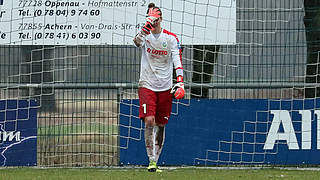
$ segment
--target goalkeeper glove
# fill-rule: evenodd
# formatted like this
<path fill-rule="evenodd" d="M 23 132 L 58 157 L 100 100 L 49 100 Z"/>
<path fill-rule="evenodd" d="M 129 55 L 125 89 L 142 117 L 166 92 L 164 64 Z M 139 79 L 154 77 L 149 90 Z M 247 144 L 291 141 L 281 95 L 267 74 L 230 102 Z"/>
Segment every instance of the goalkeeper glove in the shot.
<path fill-rule="evenodd" d="M 156 25 L 159 20 L 161 16 L 161 12 L 159 8 L 152 7 L 150 8 L 149 8 L 146 18 L 146 24 L 143 26 L 142 31 L 146 33 L 147 35 L 150 34 L 150 31 L 154 30 L 154 26 Z"/>
<path fill-rule="evenodd" d="M 146 36 L 150 34 L 150 32 L 153 28 L 150 22 L 147 22 L 142 28 L 142 30 L 135 36 L 134 41 L 134 43 L 138 46 L 136 47 L 140 47 L 142 43 L 145 39 Z"/>
<path fill-rule="evenodd" d="M 183 76 L 178 76 L 177 79 L 177 84 L 175 84 L 173 88 L 172 88 L 170 93 L 174 95 L 176 99 L 181 99 L 183 98 L 185 93 L 183 80 Z"/>
<path fill-rule="evenodd" d="M 145 22 L 147 23 L 143 26 L 142 31 L 144 34 L 149 35 L 151 30 L 155 29 L 154 28 L 153 25 L 149 22 Z"/>
<path fill-rule="evenodd" d="M 146 35 L 149 35 L 150 33 L 150 31 L 154 30 L 154 26 L 159 20 L 161 16 L 161 12 L 159 8 L 152 7 L 148 9 L 148 12 L 146 17 L 146 21 L 147 21 L 143 27 L 142 28 L 141 32 L 140 32 L 136 35 L 134 39 L 134 43 L 139 47 L 140 47 L 142 43 L 145 39 Z"/>
<path fill-rule="evenodd" d="M 162 13 L 161 12 L 159 8 L 155 7 L 151 7 L 150 9 L 149 7 L 146 17 L 147 22 L 150 22 L 153 26 L 156 22 L 157 21 L 158 21 L 161 16 Z"/>
<path fill-rule="evenodd" d="M 147 23 L 148 22 L 153 26 L 156 24 L 159 19 L 159 18 L 152 16 L 147 16 L 146 19 Z"/>

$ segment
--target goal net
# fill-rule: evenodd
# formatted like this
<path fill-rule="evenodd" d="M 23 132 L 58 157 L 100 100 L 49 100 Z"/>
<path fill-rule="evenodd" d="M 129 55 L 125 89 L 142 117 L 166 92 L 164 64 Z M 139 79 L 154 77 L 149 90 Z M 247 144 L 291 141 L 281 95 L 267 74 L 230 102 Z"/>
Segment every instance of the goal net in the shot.
<path fill-rule="evenodd" d="M 313 7 L 318 7 L 317 3 L 305 5 L 304 0 L 265 0 L 261 1 L 251 0 L 182 0 L 174 1 L 154 0 L 120 1 L 24 0 L 0 1 L 0 101 L 24 100 L 37 102 L 37 144 L 38 166 L 96 166 L 119 165 L 120 150 L 129 150 L 130 141 L 144 141 L 143 136 L 144 126 L 138 115 L 139 108 L 137 91 L 140 67 L 141 50 L 133 46 L 132 39 L 145 23 L 145 15 L 149 2 L 154 2 L 163 11 L 163 27 L 177 35 L 183 48 L 182 61 L 184 68 L 186 95 L 184 100 L 174 100 L 172 116 L 181 115 L 181 107 L 191 108 L 192 100 L 215 99 L 266 99 L 267 108 L 256 112 L 256 119 L 243 122 L 242 127 L 235 128 L 228 138 L 213 142 L 219 144 L 216 149 L 207 148 L 203 149 L 205 156 L 193 157 L 194 165 L 229 164 L 267 164 L 268 156 L 277 154 L 277 147 L 270 150 L 264 146 L 272 123 L 272 107 L 286 104 L 284 109 L 290 114 L 301 114 L 300 110 L 317 110 L 318 84 L 318 45 L 311 40 L 317 34 L 311 34 L 317 12 Z M 0 108 L 0 125 L 2 132 L 8 121 L 5 117 L 8 112 L 7 108 Z M 299 111 L 293 104 L 297 101 L 303 101 Z M 304 100 L 314 100 L 314 106 L 309 107 Z M 301 120 L 296 121 L 294 126 L 302 126 Z M 30 103 L 24 110 L 36 107 Z M 18 123 L 24 119 L 15 118 L 14 122 Z M 285 143 L 279 140 L 274 147 Z M 310 136 L 300 131 L 300 135 Z M 208 131 L 215 127 L 208 127 Z"/>
<path fill-rule="evenodd" d="M 253 99 L 265 99 L 262 109 L 255 112 L 254 118 L 242 121 L 241 127 L 234 128 L 227 137 L 218 141 L 214 149 L 207 149 L 204 156 L 195 158 L 195 165 L 235 165 L 239 164 L 252 165 L 263 164 L 267 165 L 278 164 L 295 164 L 296 162 L 290 160 L 290 154 L 282 154 L 289 159 L 283 159 L 280 154 L 283 149 L 296 150 L 303 149 L 307 150 L 317 149 L 314 140 L 318 143 L 317 139 L 311 137 L 312 131 L 311 125 L 318 124 L 318 87 L 317 83 L 318 71 L 318 46 L 311 36 L 315 34 L 316 28 L 314 19 L 319 9 L 319 3 L 308 1 L 274 1 L 270 0 L 261 2 L 253 1 L 237 1 L 237 46 L 221 46 L 214 69 L 217 74 L 212 76 L 211 82 L 220 87 L 208 91 L 212 93 L 210 98 Z M 220 71 L 224 76 L 218 76 Z"/>

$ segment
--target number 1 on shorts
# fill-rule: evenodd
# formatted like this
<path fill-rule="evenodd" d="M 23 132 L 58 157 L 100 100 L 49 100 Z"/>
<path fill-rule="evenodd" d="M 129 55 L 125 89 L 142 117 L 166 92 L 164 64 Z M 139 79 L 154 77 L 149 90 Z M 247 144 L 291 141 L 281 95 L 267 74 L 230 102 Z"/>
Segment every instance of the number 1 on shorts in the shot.
<path fill-rule="evenodd" d="M 147 110 L 146 109 L 146 104 L 142 104 L 143 110 L 143 112 L 145 115 Z"/>

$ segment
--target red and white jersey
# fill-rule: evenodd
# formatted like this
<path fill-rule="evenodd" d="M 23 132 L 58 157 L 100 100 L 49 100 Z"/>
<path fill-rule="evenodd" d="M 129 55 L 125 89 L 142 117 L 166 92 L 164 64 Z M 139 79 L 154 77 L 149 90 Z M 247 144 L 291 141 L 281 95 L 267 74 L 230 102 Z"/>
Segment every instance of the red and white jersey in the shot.
<path fill-rule="evenodd" d="M 176 70 L 177 76 L 179 75 L 183 76 L 182 60 L 181 53 L 182 53 L 180 44 L 178 39 L 176 35 L 164 29 L 163 28 L 161 32 L 157 39 L 152 33 L 151 33 L 145 37 L 144 41 L 140 47 L 142 47 L 141 68 L 140 74 L 139 87 L 143 87 L 151 90 L 157 92 L 162 91 L 166 91 L 172 87 L 172 82 L 173 66 Z"/>

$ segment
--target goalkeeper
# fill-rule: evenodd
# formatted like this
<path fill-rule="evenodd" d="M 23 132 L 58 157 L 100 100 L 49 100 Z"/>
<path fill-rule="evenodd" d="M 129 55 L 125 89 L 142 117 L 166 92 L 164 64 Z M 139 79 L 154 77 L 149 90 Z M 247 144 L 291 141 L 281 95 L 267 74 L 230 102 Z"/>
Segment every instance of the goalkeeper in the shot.
<path fill-rule="evenodd" d="M 176 99 L 180 99 L 184 97 L 183 69 L 182 64 L 182 53 L 179 41 L 176 35 L 166 30 L 161 27 L 162 15 L 160 8 L 156 7 L 154 3 L 150 3 L 147 11 L 146 22 L 141 31 L 137 34 L 133 40 L 135 45 L 142 49 L 140 76 L 138 93 L 140 106 L 139 111 L 139 117 L 145 122 L 145 141 L 147 153 L 149 160 L 149 165 L 147 168 L 149 172 L 158 172 L 162 171 L 158 168 L 157 163 L 159 157 L 164 143 L 165 135 L 165 126 L 168 122 L 171 113 L 172 105 L 172 94 Z M 174 67 L 177 78 L 177 83 L 172 87 L 173 82 L 172 77 Z"/>

